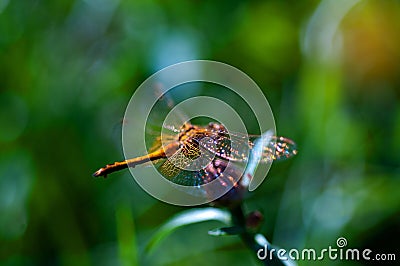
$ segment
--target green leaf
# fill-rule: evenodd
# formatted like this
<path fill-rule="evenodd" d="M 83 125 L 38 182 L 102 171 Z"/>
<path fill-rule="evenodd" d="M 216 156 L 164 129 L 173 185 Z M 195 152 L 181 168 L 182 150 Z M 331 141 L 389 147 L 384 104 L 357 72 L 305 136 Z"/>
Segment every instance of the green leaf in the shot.
<path fill-rule="evenodd" d="M 209 207 L 210 208 L 193 209 L 187 210 L 189 211 L 184 211 L 176 215 L 166 222 L 155 234 L 150 240 L 146 247 L 146 251 L 149 252 L 153 250 L 162 240 L 174 231 L 180 227 L 191 224 L 207 221 L 219 221 L 225 224 L 231 224 L 231 214 L 227 211 L 215 208 Z"/>
<path fill-rule="evenodd" d="M 138 265 L 138 261 L 136 245 L 136 237 L 133 216 L 131 211 L 129 207 L 125 205 L 120 205 L 116 211 L 116 219 L 118 242 L 119 260 L 121 266 L 125 266 L 132 265 L 130 266 Z"/>

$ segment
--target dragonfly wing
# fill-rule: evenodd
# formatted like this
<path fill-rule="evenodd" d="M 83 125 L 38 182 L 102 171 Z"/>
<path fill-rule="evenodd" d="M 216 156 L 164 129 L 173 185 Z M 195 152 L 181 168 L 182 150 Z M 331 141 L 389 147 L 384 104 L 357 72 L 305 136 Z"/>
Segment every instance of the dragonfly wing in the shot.
<path fill-rule="evenodd" d="M 223 159 L 234 162 L 243 162 L 247 161 L 248 156 L 248 152 L 250 148 L 248 138 L 246 138 L 244 134 L 239 136 L 230 135 L 224 132 L 212 132 L 207 132 L 208 139 L 213 141 L 199 142 L 201 147 L 206 150 L 213 154 L 217 157 Z"/>
<path fill-rule="evenodd" d="M 227 166 L 227 162 L 219 159 L 215 159 L 210 162 L 204 167 L 200 169 L 195 171 L 187 170 L 183 170 L 178 173 L 171 181 L 175 182 L 175 183 L 187 186 L 199 187 L 202 185 L 207 184 L 217 179 L 219 180 L 220 185 L 225 186 L 231 186 L 240 178 L 236 173 L 236 168 L 232 165 L 228 170 Z M 231 177 L 232 172 L 236 174 L 236 179 Z"/>
<path fill-rule="evenodd" d="M 271 158 L 271 159 L 279 161 L 285 160 L 292 157 L 297 154 L 297 148 L 295 143 L 291 140 L 287 138 L 272 136 L 268 146 L 267 145 L 264 149 L 263 155 L 264 154 L 263 158 L 268 158 L 270 154 L 274 154 Z"/>
<path fill-rule="evenodd" d="M 175 176 L 171 179 L 171 181 L 177 184 L 185 186 L 197 187 L 202 185 L 206 183 L 205 181 L 207 178 L 208 174 L 204 169 L 200 169 L 202 170 L 196 171 L 182 170 Z"/>
<path fill-rule="evenodd" d="M 210 174 L 205 170 L 214 159 L 214 155 L 208 151 L 202 148 L 200 153 L 198 147 L 196 152 L 189 147 L 185 147 L 180 149 L 161 164 L 158 168 L 161 174 L 169 180 L 177 184 L 188 186 L 198 186 L 207 182 L 210 181 Z"/>
<path fill-rule="evenodd" d="M 173 178 L 183 169 L 185 169 L 190 162 L 191 160 L 187 157 L 186 157 L 182 151 L 182 149 L 179 149 L 178 151 L 171 156 L 163 163 L 161 165 L 159 168 L 160 173 L 169 180 Z"/>
<path fill-rule="evenodd" d="M 201 146 L 218 157 L 227 160 L 234 162 L 248 162 L 250 154 L 255 152 L 259 153 L 261 152 L 260 160 L 261 163 L 268 163 L 274 160 L 278 160 L 279 161 L 287 159 L 297 154 L 296 144 L 291 140 L 287 138 L 274 136 L 270 136 L 270 134 L 256 135 L 246 135 L 242 133 L 231 132 L 229 135 L 227 132 L 214 132 L 212 131 L 208 133 L 208 137 L 213 140 L 213 143 L 207 142 L 200 142 Z M 255 144 L 259 139 L 263 138 L 263 142 L 261 147 L 261 151 L 259 151 L 261 145 L 257 145 L 256 151 L 254 150 Z M 268 136 L 268 140 L 261 136 Z"/>

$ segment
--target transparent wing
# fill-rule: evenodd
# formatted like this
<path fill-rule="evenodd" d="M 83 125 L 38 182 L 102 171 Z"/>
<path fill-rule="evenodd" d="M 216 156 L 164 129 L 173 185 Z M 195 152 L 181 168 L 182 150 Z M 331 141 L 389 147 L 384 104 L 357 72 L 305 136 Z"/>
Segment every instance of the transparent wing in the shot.
<path fill-rule="evenodd" d="M 234 185 L 235 180 L 237 180 L 240 178 L 236 175 L 236 179 L 229 176 L 235 171 L 232 171 L 236 168 L 232 165 L 229 171 L 225 172 L 226 166 L 227 168 L 227 163 L 219 159 L 215 159 L 210 162 L 204 167 L 196 171 L 182 170 L 175 176 L 170 180 L 177 184 L 188 186 L 194 186 L 198 187 L 205 184 L 209 183 L 218 178 L 220 185 L 225 186 Z"/>
<path fill-rule="evenodd" d="M 206 134 L 214 142 L 199 142 L 203 147 L 220 158 L 235 162 L 246 162 L 249 160 L 248 155 L 245 151 L 249 150 L 251 152 L 255 145 L 255 141 L 261 137 L 257 135 L 253 135 L 247 136 L 241 133 L 229 133 L 222 131 L 211 131 Z M 296 144 L 292 140 L 283 137 L 271 136 L 263 146 L 261 151 L 260 162 L 265 163 L 275 160 L 281 161 L 289 158 L 297 154 Z"/>
<path fill-rule="evenodd" d="M 215 154 L 204 148 L 193 138 L 184 141 L 182 147 L 158 167 L 161 174 L 169 180 L 177 184 L 188 186 L 198 186 L 209 182 L 218 177 L 213 171 L 211 166 L 215 157 Z"/>
<path fill-rule="evenodd" d="M 169 123 L 168 125 L 164 124 L 166 118 L 166 114 L 170 113 L 174 108 L 174 95 L 169 91 L 165 93 L 166 89 L 164 88 L 162 84 L 155 84 L 152 91 L 148 93 L 153 93 L 154 98 L 157 99 L 150 112 L 147 118 L 145 130 L 146 138 L 146 147 L 153 150 L 158 148 L 162 145 L 155 145 L 160 144 L 158 138 L 163 130 L 165 129 L 167 130 L 163 132 L 170 135 L 172 139 L 163 139 L 164 144 L 175 139 L 180 131 L 180 127 L 185 121 L 189 121 L 187 116 L 181 112 L 175 110 L 172 116 L 170 116 Z"/>
<path fill-rule="evenodd" d="M 272 159 L 281 161 L 292 157 L 297 154 L 297 148 L 295 142 L 288 138 L 272 136 L 272 138 L 270 142 L 268 147 L 265 148 L 269 149 L 274 148 L 273 156 Z M 265 154 L 265 150 L 264 148 L 264 152 Z"/>
<path fill-rule="evenodd" d="M 195 171 L 183 170 L 179 171 L 175 176 L 169 179 L 171 181 L 177 184 L 185 186 L 199 186 L 205 184 L 209 178 L 209 172 L 204 169 L 200 169 L 199 171 Z"/>
<path fill-rule="evenodd" d="M 186 168 L 190 163 L 191 159 L 185 156 L 181 149 L 179 149 L 176 153 L 171 156 L 163 163 L 161 165 L 158 169 L 163 176 L 170 180 L 180 173 L 179 172 Z"/>

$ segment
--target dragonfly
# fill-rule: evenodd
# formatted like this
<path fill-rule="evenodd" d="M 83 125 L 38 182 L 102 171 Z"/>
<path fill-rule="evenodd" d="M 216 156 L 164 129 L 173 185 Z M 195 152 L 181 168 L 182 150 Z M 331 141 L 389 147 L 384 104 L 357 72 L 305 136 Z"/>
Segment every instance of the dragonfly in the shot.
<path fill-rule="evenodd" d="M 106 165 L 95 172 L 92 176 L 99 177 L 106 177 L 112 173 L 129 167 L 132 168 L 152 162 L 163 176 L 175 184 L 186 186 L 200 186 L 208 183 L 216 179 L 220 179 L 220 182 L 228 184 L 233 182 L 232 186 L 237 188 L 240 184 L 232 180 L 239 180 L 241 172 L 234 168 L 226 171 L 228 163 L 247 163 L 251 158 L 250 154 L 256 150 L 257 142 L 261 137 L 260 135 L 249 135 L 242 133 L 228 131 L 223 125 L 215 122 L 210 123 L 206 126 L 199 126 L 186 122 L 179 129 L 171 128 L 167 128 L 177 133 L 168 138 L 168 141 L 162 141 L 161 136 L 156 139 L 154 144 L 149 153 L 145 155 Z M 297 150 L 295 142 L 290 139 L 284 137 L 270 136 L 266 143 L 262 147 L 260 156 L 258 156 L 260 163 L 270 163 L 273 161 L 279 161 L 287 159 L 297 154 Z M 242 152 L 247 149 L 249 152 Z"/>

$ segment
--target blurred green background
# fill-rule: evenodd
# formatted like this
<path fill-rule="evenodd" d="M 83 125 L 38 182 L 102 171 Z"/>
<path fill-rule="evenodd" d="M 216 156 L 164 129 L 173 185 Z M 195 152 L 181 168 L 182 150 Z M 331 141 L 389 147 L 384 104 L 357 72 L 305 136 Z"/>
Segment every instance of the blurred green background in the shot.
<path fill-rule="evenodd" d="M 264 91 L 275 114 L 278 134 L 297 141 L 299 153 L 294 159 L 274 164 L 266 181 L 246 201 L 246 210 L 261 210 L 265 216 L 265 222 L 261 230 L 273 244 L 286 248 L 314 248 L 318 250 L 330 246 L 336 247 L 336 239 L 341 236 L 346 237 L 350 248 L 370 248 L 375 253 L 395 253 L 400 261 L 398 239 L 400 232 L 400 104 L 400 1 L 391 0 L 217 1 L 128 1 L 116 0 L 26 1 L 0 0 L 0 265 L 200 265 L 206 264 L 233 265 L 258 265 L 257 260 L 236 237 L 214 237 L 207 235 L 207 231 L 221 225 L 216 222 L 196 224 L 180 229 L 165 239 L 152 254 L 145 254 L 143 248 L 151 236 L 169 217 L 185 209 L 160 202 L 143 192 L 126 170 L 107 179 L 94 179 L 90 175 L 103 165 L 123 158 L 121 143 L 121 123 L 126 105 L 135 89 L 151 74 L 170 64 L 191 59 L 209 59 L 231 64 L 248 74 Z M 360 265 L 366 262 L 325 261 L 314 264 Z"/>

